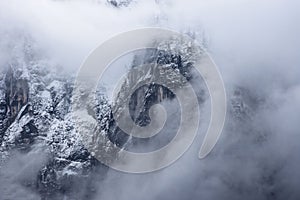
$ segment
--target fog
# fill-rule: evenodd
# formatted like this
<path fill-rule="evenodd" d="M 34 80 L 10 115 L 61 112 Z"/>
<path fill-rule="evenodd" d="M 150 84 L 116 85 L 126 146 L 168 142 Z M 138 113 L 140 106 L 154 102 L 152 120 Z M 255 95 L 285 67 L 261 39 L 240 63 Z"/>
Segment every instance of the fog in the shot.
<path fill-rule="evenodd" d="M 171 29 L 181 32 L 191 31 L 196 33 L 196 38 L 200 43 L 205 41 L 208 51 L 219 68 L 225 83 L 228 97 L 228 113 L 224 130 L 213 152 L 203 160 L 198 160 L 198 152 L 203 139 L 206 121 L 205 115 L 196 140 L 184 156 L 168 168 L 149 174 L 135 175 L 109 170 L 106 179 L 100 182 L 96 199 L 120 199 L 124 200 L 147 199 L 205 199 L 209 200 L 220 199 L 299 199 L 300 171 L 300 158 L 298 154 L 300 150 L 300 121 L 300 25 L 299 0 L 230 0 L 226 1 L 216 0 L 135 0 L 127 7 L 117 8 L 103 1 L 67 1 L 29 0 L 25 2 L 20 0 L 0 1 L 0 65 L 11 58 L 14 52 L 9 46 L 18 42 L 17 36 L 24 34 L 30 36 L 41 53 L 51 61 L 59 64 L 65 70 L 75 73 L 89 53 L 102 42 L 119 33 L 141 27 L 157 26 Z M 249 119 L 245 121 L 235 118 L 231 104 L 235 88 L 244 89 L 241 95 L 251 111 Z M 11 174 L 11 168 L 3 167 L 1 174 Z M 1 177 L 0 182 L 12 183 L 12 188 L 16 187 L 11 180 L 5 181 Z M 23 160 L 20 156 L 16 156 L 16 160 Z"/>

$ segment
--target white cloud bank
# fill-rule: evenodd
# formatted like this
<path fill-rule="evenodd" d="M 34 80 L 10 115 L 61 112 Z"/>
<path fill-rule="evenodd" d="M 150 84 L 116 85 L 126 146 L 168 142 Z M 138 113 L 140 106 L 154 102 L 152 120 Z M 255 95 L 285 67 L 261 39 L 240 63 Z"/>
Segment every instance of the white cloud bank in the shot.
<path fill-rule="evenodd" d="M 231 0 L 227 1 L 215 0 L 160 0 L 156 1 L 144 0 L 134 2 L 127 8 L 118 9 L 103 2 L 97 4 L 91 1 L 10 0 L 0 2 L 0 43 L 1 47 L 0 64 L 9 58 L 10 49 L 3 49 L 15 40 L 15 32 L 23 32 L 30 35 L 49 58 L 71 70 L 77 70 L 87 54 L 103 41 L 115 34 L 135 28 L 149 26 L 160 26 L 179 30 L 204 31 L 209 42 L 208 48 L 220 69 L 229 92 L 235 86 L 245 87 L 256 97 L 264 101 L 255 112 L 253 121 L 242 123 L 229 117 L 225 130 L 213 154 L 205 160 L 197 160 L 198 145 L 194 144 L 193 148 L 179 161 L 169 168 L 153 174 L 143 175 L 129 175 L 111 171 L 105 181 L 101 182 L 98 199 L 232 199 L 299 199 L 300 174 L 298 170 L 300 166 L 300 131 L 299 121 L 300 117 L 300 23 L 299 0 Z M 255 141 L 256 135 L 266 135 L 266 141 L 261 144 Z"/>

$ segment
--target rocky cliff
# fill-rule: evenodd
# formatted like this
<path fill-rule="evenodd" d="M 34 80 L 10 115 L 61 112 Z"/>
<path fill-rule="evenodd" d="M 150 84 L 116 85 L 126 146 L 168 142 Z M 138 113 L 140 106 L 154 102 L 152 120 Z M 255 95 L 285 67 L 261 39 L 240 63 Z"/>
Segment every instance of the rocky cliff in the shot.
<path fill-rule="evenodd" d="M 26 38 L 18 48 L 18 56 L 13 58 L 3 68 L 0 78 L 0 144 L 1 166 L 18 159 L 18 155 L 29 155 L 38 153 L 43 156 L 34 176 L 17 179 L 17 184 L 45 199 L 93 199 L 99 186 L 98 182 L 104 179 L 108 168 L 95 159 L 83 144 L 83 138 L 74 127 L 74 119 L 72 115 L 72 92 L 74 76 L 62 72 L 62 67 L 51 63 L 45 58 L 39 55 L 31 45 L 34 41 Z M 128 89 L 134 85 L 137 76 L 144 80 L 153 78 L 154 71 L 140 71 L 138 66 L 143 64 L 154 63 L 158 69 L 159 75 L 164 76 L 169 83 L 175 88 L 194 81 L 195 77 L 200 77 L 193 70 L 194 50 L 187 44 L 179 44 L 175 41 L 166 41 L 159 44 L 156 51 L 147 51 L 143 54 L 135 57 L 131 67 L 137 71 L 126 78 L 116 99 L 119 106 L 130 98 L 130 113 L 134 122 L 141 126 L 146 126 L 149 122 L 149 110 L 152 105 L 168 100 L 175 101 L 176 97 L 169 88 L 156 84 L 150 84 L 139 88 L 131 95 L 127 94 Z M 110 152 L 110 147 L 105 141 L 108 139 L 121 148 L 132 148 L 136 145 L 148 145 L 160 147 L 148 140 L 140 140 L 130 137 L 119 128 L 114 119 L 113 110 L 123 109 L 109 104 L 104 92 L 100 90 L 90 104 L 93 112 L 89 117 L 98 122 L 95 126 L 98 131 L 91 137 L 99 143 L 97 147 L 108 155 L 112 156 L 106 159 L 115 159 L 118 152 Z M 236 123 L 241 123 L 241 127 L 250 126 L 255 111 L 262 104 L 262 100 L 257 98 L 244 88 L 236 87 L 231 91 L 230 112 L 232 117 L 236 119 L 233 128 L 235 132 Z M 268 134 L 253 129 L 253 134 L 249 138 L 259 144 L 263 144 Z M 197 95 L 200 106 L 209 98 L 203 82 Z M 83 128 L 90 129 L 89 122 L 80 122 Z M 173 70 L 178 70 L 185 80 L 173 74 Z M 274 195 L 272 190 L 266 192 L 267 197 Z M 273 184 L 262 180 L 262 185 Z M 241 129 L 244 134 L 248 134 L 249 130 Z M 267 178 L 273 178 L 275 174 L 268 174 Z M 177 119 L 171 119 L 173 124 Z M 3 188 L 4 192 L 10 192 Z M 172 134 L 168 139 L 173 138 Z M 179 47 L 174 49 L 174 45 Z"/>

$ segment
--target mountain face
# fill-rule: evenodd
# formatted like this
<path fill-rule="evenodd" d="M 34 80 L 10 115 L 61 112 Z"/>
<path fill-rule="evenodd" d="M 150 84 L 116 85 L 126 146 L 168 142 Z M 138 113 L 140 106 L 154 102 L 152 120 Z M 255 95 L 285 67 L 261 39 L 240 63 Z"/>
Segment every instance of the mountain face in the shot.
<path fill-rule="evenodd" d="M 19 56 L 13 58 L 11 63 L 7 64 L 1 73 L 0 108 L 0 125 L 1 159 L 2 164 L 9 163 L 25 155 L 32 155 L 41 154 L 40 162 L 35 161 L 36 172 L 30 177 L 20 178 L 12 181 L 32 192 L 43 199 L 93 199 L 97 193 L 99 182 L 105 178 L 108 168 L 99 162 L 84 146 L 83 137 L 75 128 L 74 123 L 81 123 L 82 131 L 90 130 L 96 127 L 96 132 L 92 137 L 98 141 L 97 147 L 105 155 L 109 155 L 106 159 L 116 159 L 118 152 L 110 152 L 110 146 L 106 146 L 108 139 L 121 148 L 135 150 L 135 146 L 153 147 L 158 148 L 162 146 L 148 139 L 142 140 L 130 137 L 117 126 L 112 113 L 117 113 L 122 108 L 110 104 L 103 91 L 97 92 L 96 97 L 90 104 L 93 111 L 90 115 L 90 121 L 76 121 L 72 114 L 72 101 L 78 97 L 72 93 L 74 76 L 61 73 L 61 66 L 54 66 L 44 58 L 36 56 L 35 49 L 30 46 L 33 41 L 25 40 L 19 49 Z M 117 96 L 118 106 L 130 98 L 130 113 L 134 122 L 141 126 L 146 126 L 150 121 L 149 110 L 152 105 L 166 101 L 175 101 L 176 97 L 171 90 L 160 85 L 150 84 L 139 88 L 131 96 L 127 92 L 129 88 L 136 84 L 134 76 L 142 75 L 143 80 L 151 79 L 154 72 L 150 71 L 140 71 L 137 66 L 155 62 L 160 74 L 167 77 L 167 79 L 175 88 L 194 80 L 197 75 L 193 70 L 193 50 L 189 48 L 188 44 L 181 44 L 180 48 L 184 54 L 169 47 L 177 41 L 170 41 L 159 44 L 156 51 L 147 51 L 134 57 L 131 67 L 138 70 L 126 78 Z M 244 126 L 251 123 L 255 109 L 261 104 L 259 99 L 254 98 L 245 88 L 237 88 L 233 90 L 231 100 L 230 115 L 236 119 L 236 123 L 240 123 Z M 203 82 L 199 88 L 198 101 L 201 105 L 209 99 Z M 267 135 L 259 134 L 250 136 L 259 143 L 263 143 Z M 178 70 L 185 80 L 172 74 L 172 70 Z M 272 190 L 265 195 L 272 197 L 276 194 Z M 268 180 L 273 178 L 275 174 L 269 174 Z M 180 119 L 172 118 L 171 124 Z M 172 139 L 173 135 L 169 135 L 166 142 Z M 9 193 L 9 189 L 3 188 L 4 192 Z M 272 184 L 272 182 L 264 182 L 261 184 Z M 12 194 L 11 199 L 15 198 Z"/>
<path fill-rule="evenodd" d="M 25 178 L 17 183 L 35 193 L 43 199 L 92 199 L 96 189 L 97 182 L 105 177 L 107 167 L 100 163 L 83 145 L 83 137 L 74 127 L 74 118 L 72 114 L 72 101 L 78 97 L 72 93 L 74 76 L 61 73 L 61 66 L 56 66 L 38 54 L 32 46 L 34 42 L 25 36 L 18 45 L 16 52 L 18 56 L 12 57 L 11 61 L 4 66 L 1 73 L 0 86 L 0 124 L 1 164 L 17 161 L 16 155 L 32 155 L 39 154 L 44 155 L 42 161 L 37 167 L 35 177 Z M 170 44 L 162 43 L 156 51 L 146 52 L 141 56 L 136 56 L 133 61 L 132 68 L 144 63 L 157 63 L 160 69 L 160 73 L 169 77 L 167 81 L 174 83 L 172 87 L 178 87 L 185 82 L 172 74 L 172 70 L 177 70 L 188 80 L 192 79 L 192 52 L 184 54 L 174 52 L 169 48 Z M 101 142 L 96 146 L 107 153 L 111 150 L 104 142 L 108 139 L 121 148 L 133 146 L 139 142 L 122 131 L 114 121 L 112 109 L 123 109 L 110 105 L 104 93 L 100 91 L 91 103 L 94 112 L 89 116 L 97 122 L 96 126 L 102 134 L 97 140 Z M 167 99 L 172 100 L 176 97 L 168 88 L 155 84 L 150 84 L 138 89 L 130 98 L 130 112 L 136 124 L 143 126 L 149 124 L 149 110 L 151 106 Z M 126 88 L 134 84 L 134 77 L 127 77 L 118 95 L 117 101 L 124 101 L 128 96 Z M 86 126 L 89 122 L 77 122 L 82 123 L 82 127 L 91 131 L 91 126 Z M 86 189 L 80 188 L 78 182 L 85 183 Z M 109 159 L 115 159 L 115 153 Z M 145 80 L 152 77 L 143 76 Z M 144 74 L 152 74 L 151 70 Z M 83 191 L 78 194 L 78 190 Z"/>
<path fill-rule="evenodd" d="M 141 151 L 136 146 L 149 150 L 160 148 L 175 136 L 171 134 L 162 139 L 159 135 L 149 139 L 138 139 L 130 137 L 119 128 L 114 119 L 113 113 L 117 114 L 121 107 L 116 105 L 122 105 L 130 98 L 129 102 L 130 113 L 134 122 L 142 127 L 150 123 L 149 110 L 152 105 L 168 101 L 176 103 L 176 97 L 170 89 L 157 84 L 148 84 L 137 89 L 132 95 L 128 94 L 128 88 L 134 87 L 136 76 L 142 75 L 139 80 L 151 80 L 154 72 L 152 67 L 147 71 L 139 70 L 139 65 L 154 63 L 160 75 L 165 76 L 173 88 L 180 87 L 189 82 L 197 86 L 197 96 L 200 107 L 208 100 L 208 94 L 203 81 L 194 82 L 199 76 L 193 70 L 194 50 L 187 44 L 181 44 L 179 50 L 171 48 L 177 41 L 166 41 L 157 45 L 157 50 L 144 52 L 135 56 L 131 67 L 136 70 L 125 79 L 117 96 L 115 106 L 109 103 L 104 91 L 99 90 L 89 104 L 92 110 L 87 121 L 76 121 L 71 103 L 85 94 L 73 94 L 74 75 L 63 73 L 60 66 L 53 65 L 49 60 L 40 56 L 32 46 L 34 42 L 29 39 L 23 39 L 22 45 L 18 45 L 18 54 L 2 69 L 0 83 L 0 120 L 1 166 L 4 172 L 11 162 L 15 171 L 20 170 L 15 162 L 24 163 L 23 157 L 28 156 L 28 160 L 34 160 L 30 168 L 35 169 L 35 173 L 28 177 L 22 173 L 28 173 L 28 168 L 13 180 L 1 173 L 1 179 L 8 184 L 12 182 L 25 189 L 24 194 L 31 190 L 35 195 L 31 199 L 96 199 L 100 183 L 107 176 L 108 168 L 93 157 L 93 152 L 88 151 L 84 144 L 85 137 L 77 131 L 74 122 L 79 123 L 82 132 L 96 130 L 94 136 L 88 136 L 97 142 L 97 152 L 106 155 L 105 159 L 116 160 L 119 152 L 114 152 L 107 142 L 109 139 L 114 145 L 134 151 Z M 269 135 L 268 131 L 262 131 L 253 127 L 256 112 L 264 103 L 264 99 L 258 98 L 245 88 L 235 87 L 231 92 L 229 107 L 229 115 L 235 122 L 227 126 L 228 130 L 241 133 L 241 140 L 246 135 L 246 144 L 256 144 L 258 148 L 266 142 Z M 266 187 L 261 195 L 267 199 L 272 199 L 276 196 L 273 179 L 275 179 L 277 166 L 273 166 L 274 170 L 268 170 L 269 174 L 262 171 L 263 177 L 256 180 L 261 187 Z M 236 192 L 242 189 L 236 183 L 240 180 L 233 180 L 221 172 L 220 176 Z M 15 194 L 11 193 L 11 188 L 5 188 L 0 189 L 11 199 L 15 199 Z M 226 155 L 230 155 L 237 144 L 225 148 Z M 169 123 L 174 125 L 179 122 L 175 115 Z M 173 70 L 178 70 L 185 80 L 172 73 Z M 262 170 L 266 164 L 262 164 Z"/>

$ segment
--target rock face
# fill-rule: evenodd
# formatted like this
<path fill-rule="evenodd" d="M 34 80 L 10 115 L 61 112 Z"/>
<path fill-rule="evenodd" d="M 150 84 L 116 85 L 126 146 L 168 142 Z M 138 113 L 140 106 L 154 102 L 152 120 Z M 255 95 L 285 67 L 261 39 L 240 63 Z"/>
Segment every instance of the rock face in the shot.
<path fill-rule="evenodd" d="M 0 93 L 0 135 L 3 136 L 3 135 L 6 130 L 16 118 L 23 106 L 25 106 L 28 102 L 28 92 L 29 90 L 28 85 L 26 80 L 21 77 L 17 77 L 21 75 L 17 73 L 21 71 L 13 71 L 13 67 L 12 69 L 10 66 L 5 75 L 5 78 L 2 78 L 2 82 L 1 85 L 2 85 Z"/>
<path fill-rule="evenodd" d="M 14 153 L 29 154 L 33 152 L 39 152 L 45 155 L 44 162 L 39 167 L 35 180 L 23 180 L 20 185 L 38 194 L 44 199 L 87 199 L 92 198 L 95 191 L 95 178 L 103 178 L 107 169 L 104 165 L 100 164 L 83 145 L 82 135 L 74 128 L 74 118 L 72 114 L 72 86 L 73 76 L 62 74 L 59 66 L 55 66 L 39 55 L 31 45 L 33 41 L 24 37 L 22 45 L 18 44 L 17 57 L 13 57 L 0 74 L 0 126 L 1 162 L 5 163 L 14 159 Z M 95 135 L 93 139 L 99 141 L 100 147 L 108 153 L 110 148 L 105 144 L 105 138 L 109 139 L 116 145 L 122 147 L 129 142 L 128 138 L 117 126 L 113 118 L 112 109 L 105 96 L 100 91 L 95 101 L 91 102 L 94 113 L 90 117 L 96 121 L 100 135 Z M 136 124 L 144 126 L 149 122 L 148 112 L 151 106 L 166 99 L 174 99 L 174 94 L 168 89 L 156 84 L 151 84 L 137 90 L 130 98 L 130 111 Z M 138 57 L 134 58 L 133 68 L 145 60 L 151 63 L 158 63 L 161 74 L 168 75 L 170 81 L 174 81 L 174 87 L 183 81 L 172 75 L 172 70 L 178 70 L 188 79 L 192 78 L 189 69 L 192 64 L 184 56 L 177 52 L 171 52 L 169 48 L 145 54 L 142 60 Z M 119 93 L 119 102 L 126 96 L 126 87 L 133 83 L 133 77 L 127 77 L 127 81 L 123 86 L 124 90 Z M 79 195 L 75 192 L 81 189 L 78 182 L 84 183 L 87 188 Z M 83 127 L 91 128 L 82 123 Z M 143 79 L 149 78 L 144 75 Z M 151 75 L 151 71 L 146 73 Z"/>
<path fill-rule="evenodd" d="M 61 73 L 61 67 L 52 64 L 46 59 L 40 56 L 32 46 L 32 41 L 25 39 L 19 49 L 18 56 L 11 59 L 0 75 L 0 168 L 14 159 L 20 162 L 15 154 L 28 155 L 43 155 L 38 165 L 33 163 L 38 172 L 29 177 L 18 177 L 17 184 L 22 188 L 26 188 L 26 192 L 31 191 L 42 199 L 93 199 L 99 186 L 99 181 L 105 178 L 108 168 L 93 157 L 93 153 L 87 150 L 84 144 L 85 138 L 75 127 L 75 122 L 80 123 L 81 131 L 97 130 L 95 135 L 89 136 L 93 142 L 97 141 L 98 147 L 108 159 L 112 160 L 118 157 L 118 152 L 112 152 L 107 140 L 122 148 L 129 148 L 138 143 L 145 144 L 145 143 L 130 137 L 119 128 L 114 119 L 113 113 L 117 113 L 122 106 L 110 105 L 103 91 L 97 92 L 96 99 L 90 98 L 91 113 L 78 113 L 87 115 L 87 121 L 76 121 L 72 108 L 72 102 L 81 97 L 85 94 L 72 94 L 74 76 Z M 125 79 L 117 96 L 116 105 L 121 105 L 129 100 L 130 113 L 134 122 L 142 127 L 150 123 L 149 110 L 152 105 L 168 100 L 172 101 L 177 98 L 170 89 L 155 83 L 142 86 L 132 94 L 128 93 L 130 87 L 135 87 L 137 76 L 142 81 L 152 81 L 154 76 L 161 76 L 168 82 L 172 89 L 194 81 L 197 75 L 193 70 L 194 60 L 197 55 L 190 44 L 183 44 L 176 41 L 166 41 L 159 44 L 156 51 L 149 51 L 135 57 L 131 66 L 136 71 Z M 251 133 L 247 139 L 251 138 L 258 145 L 263 144 L 268 134 L 251 128 L 254 112 L 259 109 L 262 100 L 257 98 L 244 88 L 236 87 L 230 93 L 230 100 L 229 108 L 231 117 L 235 119 L 231 132 L 240 132 L 245 135 Z M 265 187 L 272 188 L 272 181 L 277 174 L 275 172 L 266 175 L 262 180 L 258 178 L 258 182 Z M 199 87 L 198 100 L 200 104 L 207 100 L 208 95 L 203 87 Z M 139 69 L 139 65 L 145 65 L 153 62 L 159 71 L 154 71 L 151 67 L 147 71 Z M 225 177 L 224 182 L 229 181 L 235 191 L 239 191 L 240 187 L 234 181 Z M 264 190 L 265 197 L 272 198 L 275 194 L 272 189 Z M 12 192 L 4 187 L 1 184 L 0 190 L 3 194 Z M 4 180 L 5 175 L 0 173 L 0 179 Z M 174 70 L 178 72 L 183 76 L 177 76 Z M 224 178 L 224 173 L 219 175 Z M 231 151 L 230 147 L 225 150 Z"/>
<path fill-rule="evenodd" d="M 106 170 L 104 166 L 96 167 L 100 165 L 98 161 L 92 157 L 82 144 L 80 135 L 74 129 L 71 114 L 72 77 L 59 72 L 60 67 L 52 65 L 41 57 L 31 55 L 38 55 L 34 48 L 29 45 L 33 42 L 25 38 L 22 45 L 18 44 L 17 57 L 11 58 L 11 63 L 7 63 L 8 68 L 4 66 L 0 76 L 0 153 L 2 162 L 6 163 L 14 159 L 14 151 L 28 156 L 34 152 L 44 155 L 43 160 L 47 160 L 39 167 L 39 171 L 36 175 L 35 181 L 26 180 L 20 184 L 38 194 L 45 199 L 62 199 L 64 195 L 72 199 L 84 199 L 87 194 L 92 195 L 92 186 L 80 195 L 72 197 L 78 188 L 74 187 L 78 181 L 89 185 L 92 178 L 90 177 L 94 170 L 101 171 Z M 0 186 L 0 191 L 5 193 Z"/>
<path fill-rule="evenodd" d="M 0 75 L 0 128 L 1 160 L 5 163 L 12 159 L 15 151 L 22 154 L 28 154 L 34 152 L 42 152 L 45 156 L 45 161 L 39 168 L 35 181 L 26 181 L 19 184 L 40 195 L 45 199 L 61 199 L 65 197 L 72 199 L 87 199 L 92 198 L 94 189 L 94 179 L 97 175 L 103 178 L 107 168 L 96 160 L 83 144 L 83 136 L 76 131 L 74 124 L 74 118 L 72 114 L 72 100 L 73 77 L 62 73 L 60 66 L 55 66 L 38 54 L 32 45 L 33 41 L 24 37 L 16 52 L 18 56 L 11 59 Z M 172 50 L 169 43 L 161 43 L 156 51 L 147 52 L 142 56 L 136 56 L 132 64 L 132 68 L 136 68 L 138 74 L 132 76 L 142 75 L 141 79 L 147 80 L 153 76 L 154 71 L 140 72 L 137 65 L 151 63 L 155 63 L 159 70 L 157 76 L 161 76 L 172 84 L 172 87 L 179 87 L 192 78 L 193 52 L 192 48 L 185 44 L 180 49 L 186 53 Z M 109 159 L 115 159 L 116 152 L 111 152 L 105 141 L 108 139 L 118 146 L 122 148 L 133 141 L 119 129 L 114 120 L 112 109 L 123 109 L 109 104 L 104 94 L 100 91 L 96 99 L 91 101 L 91 107 L 94 113 L 89 116 L 91 120 L 80 122 L 82 128 L 91 129 L 91 125 L 86 125 L 92 121 L 97 122 L 96 127 L 100 134 L 95 134 L 92 139 L 98 142 L 99 148 L 105 150 L 105 154 L 112 155 Z M 171 100 L 176 97 L 169 88 L 156 84 L 144 85 L 128 97 L 127 88 L 135 83 L 135 77 L 127 77 L 118 95 L 117 101 L 121 102 L 130 97 L 130 112 L 136 124 L 143 126 L 149 124 L 149 110 L 151 106 L 167 99 Z M 76 197 L 77 182 L 85 183 L 88 188 Z M 177 70 L 183 75 L 184 79 L 175 75 L 172 70 Z M 175 40 L 170 43 L 178 45 Z"/>
<path fill-rule="evenodd" d="M 3 134 L 5 133 L 5 132 L 8 126 L 7 111 L 8 111 L 6 97 L 4 83 L 3 85 L 0 92 L 1 92 L 0 95 L 0 137 L 2 141 Z"/>
<path fill-rule="evenodd" d="M 107 0 L 108 3 L 118 8 L 119 7 L 127 6 L 133 1 L 131 0 Z"/>
<path fill-rule="evenodd" d="M 140 126 L 147 126 L 150 122 L 149 109 L 155 104 L 162 103 L 165 101 L 176 101 L 176 96 L 172 91 L 181 88 L 193 79 L 193 74 L 195 75 L 193 68 L 197 56 L 201 56 L 201 52 L 197 52 L 192 45 L 183 41 L 172 40 L 168 41 L 158 42 L 156 50 L 150 50 L 137 54 L 134 58 L 132 64 L 132 71 L 123 83 L 115 101 L 115 105 L 112 106 L 113 111 L 117 116 L 124 109 L 123 105 L 129 102 L 129 112 L 133 121 Z M 138 139 L 134 137 L 130 137 L 116 126 L 114 120 L 111 122 L 114 131 L 109 134 L 110 140 L 115 142 L 117 145 L 122 146 L 130 147 L 139 143 L 146 145 L 145 143 L 148 139 Z M 204 93 L 199 96 L 199 102 L 206 98 L 203 85 L 197 89 L 199 89 Z M 164 82 L 165 86 L 156 83 L 157 79 Z M 137 86 L 144 82 L 149 83 L 139 87 Z M 175 119 L 170 123 L 174 123 L 180 119 Z M 132 88 L 138 88 L 132 93 Z M 174 136 L 168 136 L 169 140 Z M 179 105 L 177 101 L 177 109 Z M 156 139 L 155 135 L 152 139 Z M 152 146 L 156 146 L 154 143 Z"/>

